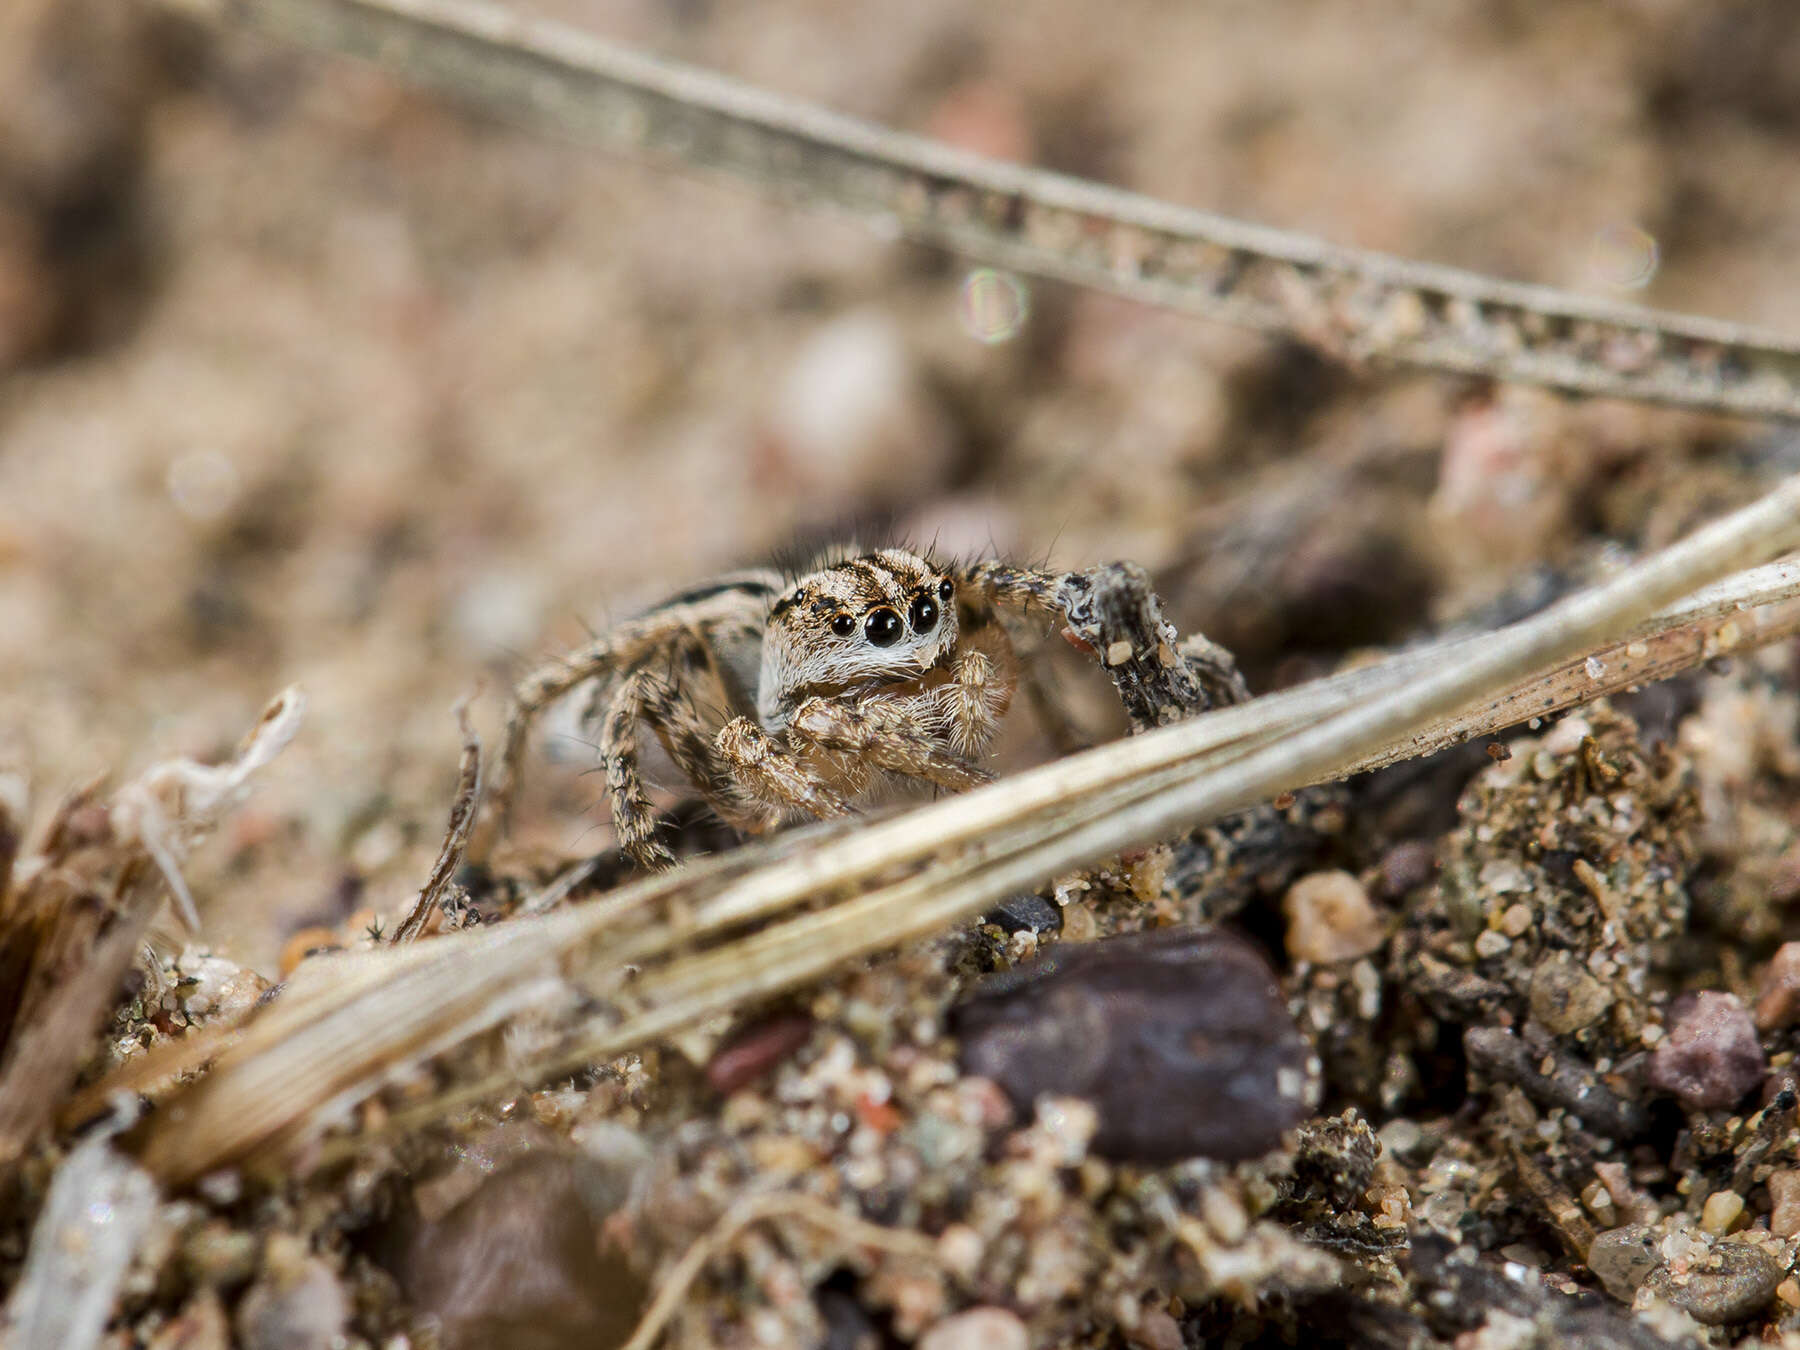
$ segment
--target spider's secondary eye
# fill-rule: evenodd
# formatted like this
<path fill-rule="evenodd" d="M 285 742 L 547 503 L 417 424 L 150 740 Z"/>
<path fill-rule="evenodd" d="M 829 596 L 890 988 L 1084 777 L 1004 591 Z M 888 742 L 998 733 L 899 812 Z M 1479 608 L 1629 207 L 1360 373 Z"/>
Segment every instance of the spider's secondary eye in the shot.
<path fill-rule="evenodd" d="M 952 582 L 946 578 L 938 586 L 938 596 L 943 602 L 948 603 L 954 594 L 954 588 Z"/>
<path fill-rule="evenodd" d="M 869 643 L 879 647 L 890 646 L 899 639 L 903 631 L 903 625 L 899 614 L 894 609 L 883 607 L 870 612 L 864 621 L 864 631 Z"/>
<path fill-rule="evenodd" d="M 938 605 L 929 595 L 921 594 L 914 599 L 910 607 L 909 620 L 914 631 L 921 634 L 929 632 L 936 624 L 939 614 Z"/>
<path fill-rule="evenodd" d="M 839 613 L 832 618 L 830 626 L 833 632 L 839 636 L 849 636 L 855 629 L 855 620 L 849 613 Z"/>

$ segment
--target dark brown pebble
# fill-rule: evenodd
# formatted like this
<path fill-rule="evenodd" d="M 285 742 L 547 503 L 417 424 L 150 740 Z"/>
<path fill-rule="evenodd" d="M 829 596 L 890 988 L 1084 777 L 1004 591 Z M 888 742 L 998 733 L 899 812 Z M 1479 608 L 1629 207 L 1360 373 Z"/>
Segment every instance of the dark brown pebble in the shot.
<path fill-rule="evenodd" d="M 727 1096 L 757 1080 L 806 1043 L 815 1024 L 809 1014 L 793 1013 L 780 1015 L 756 1023 L 738 1032 L 712 1056 L 705 1070 L 706 1079 L 715 1092 Z"/>
<path fill-rule="evenodd" d="M 594 1163 L 580 1157 L 545 1152 L 524 1156 L 495 1173 L 439 1221 L 420 1226 L 395 1272 L 415 1310 L 438 1321 L 445 1350 L 551 1350 L 570 1345 L 613 1346 L 624 1342 L 640 1315 L 647 1287 L 601 1230 L 618 1190 Z"/>
<path fill-rule="evenodd" d="M 1009 933 L 1027 931 L 1037 934 L 1060 932 L 1063 922 L 1063 914 L 1058 906 L 1034 893 L 1027 892 L 1002 899 L 985 917 Z"/>
<path fill-rule="evenodd" d="M 306 1257 L 289 1265 L 279 1258 L 239 1303 L 236 1318 L 239 1343 L 249 1350 L 330 1350 L 343 1342 L 350 1311 L 349 1302 L 334 1273 L 318 1258 Z"/>
<path fill-rule="evenodd" d="M 1734 995 L 1716 991 L 1703 991 L 1678 997 L 1670 1011 L 1667 1035 L 1651 1054 L 1647 1078 L 1651 1086 L 1675 1096 L 1691 1109 L 1702 1110 L 1729 1108 L 1762 1082 L 1768 1066 L 1749 1013 Z"/>
<path fill-rule="evenodd" d="M 1414 840 L 1395 845 L 1383 855 L 1380 864 L 1381 888 L 1384 895 L 1390 898 L 1399 898 L 1430 881 L 1435 871 L 1435 846 L 1428 841 Z"/>
<path fill-rule="evenodd" d="M 1094 1151 L 1118 1160 L 1160 1162 L 1196 1156 L 1235 1161 L 1265 1154 L 1308 1113 L 1304 1091 L 1308 1046 L 1289 1015 L 1268 963 L 1249 942 L 1217 931 L 1184 929 L 1143 933 L 1054 948 L 1044 956 L 988 982 L 952 1015 L 964 1072 L 994 1079 L 1025 1118 L 1041 1094 L 1087 1099 L 1099 1115 Z"/>

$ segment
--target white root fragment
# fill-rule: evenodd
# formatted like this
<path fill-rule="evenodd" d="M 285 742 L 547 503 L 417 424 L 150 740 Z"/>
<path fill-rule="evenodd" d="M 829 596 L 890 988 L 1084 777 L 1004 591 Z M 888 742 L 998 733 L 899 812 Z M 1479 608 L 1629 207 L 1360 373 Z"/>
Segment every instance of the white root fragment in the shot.
<path fill-rule="evenodd" d="M 158 1187 L 146 1171 L 114 1148 L 110 1131 L 96 1133 L 74 1149 L 58 1171 L 32 1235 L 25 1266 L 4 1312 L 7 1350 L 89 1350 L 99 1344 L 118 1291 L 133 1256 L 155 1216 L 160 1197 Z"/>
<path fill-rule="evenodd" d="M 247 793 L 250 778 L 279 754 L 296 735 L 305 711 L 304 695 L 292 685 L 274 698 L 227 763 L 207 766 L 186 758 L 160 762 L 116 793 L 111 808 L 111 826 L 119 841 L 140 843 L 167 881 L 177 913 L 190 933 L 199 931 L 198 911 L 180 868 L 187 854 Z"/>

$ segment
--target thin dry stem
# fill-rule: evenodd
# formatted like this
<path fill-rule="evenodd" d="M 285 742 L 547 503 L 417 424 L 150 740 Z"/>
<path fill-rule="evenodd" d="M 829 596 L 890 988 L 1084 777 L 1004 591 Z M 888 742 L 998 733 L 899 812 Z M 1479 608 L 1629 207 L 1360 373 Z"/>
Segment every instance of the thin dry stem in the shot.
<path fill-rule="evenodd" d="M 423 932 L 462 863 L 480 804 L 480 740 L 469 719 L 469 698 L 458 700 L 454 710 L 463 739 L 458 785 L 445 838 L 431 872 L 412 910 L 390 939 L 395 945 L 416 940 Z"/>
<path fill-rule="evenodd" d="M 1740 414 L 1800 419 L 1800 342 L 1735 324 L 1667 313 L 1341 247 L 1074 178 L 995 161 L 611 44 L 582 31 L 474 0 L 163 0 L 184 10 L 204 9 L 277 36 L 371 59 L 408 78 L 562 137 L 750 182 L 790 200 L 850 213 L 888 237 L 906 235 L 993 264 L 1297 338 L 1340 360 L 1389 362 Z"/>
<path fill-rule="evenodd" d="M 935 1244 L 918 1233 L 885 1227 L 845 1214 L 812 1197 L 790 1191 L 748 1196 L 730 1207 L 707 1233 L 693 1243 L 672 1268 L 622 1350 L 650 1350 L 678 1309 L 682 1299 L 709 1262 L 728 1249 L 745 1230 L 757 1223 L 790 1218 L 816 1227 L 848 1246 L 866 1247 L 929 1261 L 938 1260 Z"/>

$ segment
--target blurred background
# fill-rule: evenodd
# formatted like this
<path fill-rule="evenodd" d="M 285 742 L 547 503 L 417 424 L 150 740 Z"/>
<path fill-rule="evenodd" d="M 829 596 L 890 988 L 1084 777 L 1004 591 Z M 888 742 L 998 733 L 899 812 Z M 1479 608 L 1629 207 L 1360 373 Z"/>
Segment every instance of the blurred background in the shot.
<path fill-rule="evenodd" d="M 455 698 L 481 686 L 478 720 L 492 742 L 505 689 L 528 666 L 676 588 L 871 511 L 948 550 L 1083 564 L 1124 556 L 1151 567 L 1178 623 L 1235 647 L 1258 690 L 1517 597 L 1520 576 L 1579 576 L 1612 546 L 1651 547 L 1752 490 L 1784 450 L 1767 427 L 1422 374 L 1342 370 L 1296 345 L 994 272 L 716 184 L 548 143 L 371 71 L 123 0 L 7 0 L 0 8 L 0 759 L 29 782 L 36 817 L 96 772 L 225 751 L 279 687 L 297 681 L 312 701 L 302 736 L 191 872 L 211 943 L 271 973 L 290 934 L 407 902 L 439 843 L 456 773 Z M 901 129 L 1333 240 L 1648 303 L 1800 331 L 1800 12 L 1786 0 L 1323 4 L 1047 0 L 1030 6 L 671 0 L 533 0 L 532 11 Z M 566 735 L 532 773 L 525 842 L 572 852 L 608 841 L 589 752 Z M 1008 755 L 1044 754 L 1020 731 Z"/>

